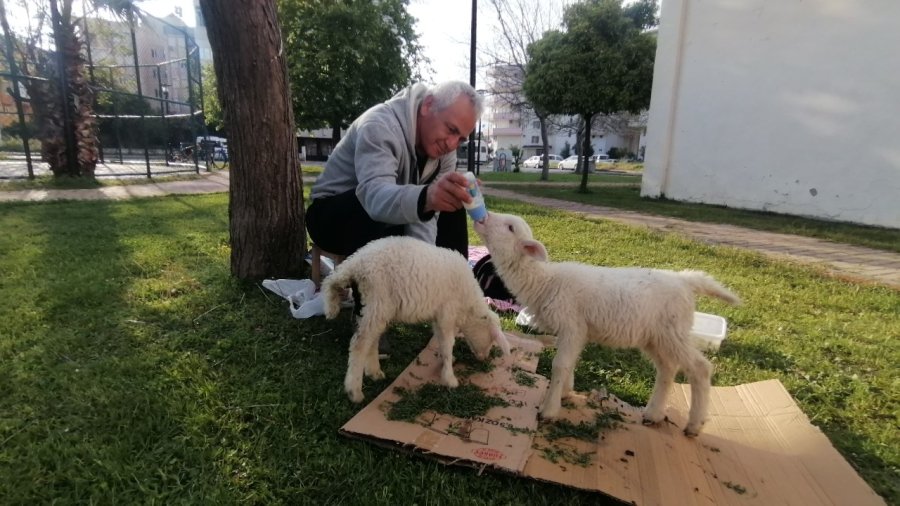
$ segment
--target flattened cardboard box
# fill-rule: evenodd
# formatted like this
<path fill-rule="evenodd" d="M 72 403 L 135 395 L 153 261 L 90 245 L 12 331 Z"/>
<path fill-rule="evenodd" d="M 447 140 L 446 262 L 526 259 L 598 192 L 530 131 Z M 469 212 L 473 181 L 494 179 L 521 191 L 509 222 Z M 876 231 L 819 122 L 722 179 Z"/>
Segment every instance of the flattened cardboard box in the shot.
<path fill-rule="evenodd" d="M 510 335 L 513 357 L 493 359 L 496 366 L 490 373 L 476 373 L 464 379 L 509 402 L 509 407 L 494 407 L 483 416 L 468 420 L 431 412 L 422 413 L 414 423 L 387 420 L 386 412 L 400 399 L 395 387 L 414 390 L 425 383 L 440 383 L 440 354 L 433 340 L 390 386 L 341 428 L 342 434 L 413 451 L 449 463 L 469 465 L 603 493 L 637 505 L 728 505 L 732 504 L 787 505 L 879 505 L 886 504 L 856 473 L 819 429 L 813 427 L 779 381 L 772 380 L 730 387 L 712 388 L 709 418 L 699 438 L 686 438 L 682 433 L 690 400 L 690 388 L 686 385 L 674 385 L 667 412 L 670 422 L 652 428 L 642 425 L 640 410 L 602 392 L 575 396 L 565 404 L 564 417 L 574 423 L 593 420 L 596 413 L 616 409 L 624 419 L 618 427 L 604 431 L 592 442 L 570 438 L 547 440 L 536 415 L 549 381 L 534 373 L 542 346 L 539 341 Z M 531 386 L 517 384 L 516 375 L 526 374 L 535 381 Z"/>

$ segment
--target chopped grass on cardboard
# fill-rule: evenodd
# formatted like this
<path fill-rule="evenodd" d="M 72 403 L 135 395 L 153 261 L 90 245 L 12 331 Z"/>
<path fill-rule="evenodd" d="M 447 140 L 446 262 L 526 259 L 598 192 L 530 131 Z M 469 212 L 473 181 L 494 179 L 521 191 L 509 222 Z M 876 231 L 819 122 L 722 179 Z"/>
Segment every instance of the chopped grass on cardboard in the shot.
<path fill-rule="evenodd" d="M 724 485 L 729 488 L 733 490 L 737 493 L 742 495 L 746 493 L 747 489 L 741 485 L 739 484 L 732 483 L 731 481 L 726 481 L 728 482 L 724 482 Z"/>
<path fill-rule="evenodd" d="M 574 449 L 554 446 L 543 447 L 535 444 L 534 448 L 541 452 L 543 458 L 555 464 L 559 463 L 561 460 L 568 463 L 582 467 L 588 467 L 591 463 L 595 452 L 580 452 Z"/>
<path fill-rule="evenodd" d="M 596 441 L 598 436 L 603 432 L 617 428 L 624 419 L 618 411 L 612 410 L 597 413 L 593 423 L 581 422 L 577 425 L 565 420 L 558 420 L 549 423 L 543 424 L 541 428 L 544 437 L 549 441 L 553 441 L 563 438 L 573 438 L 591 442 Z"/>
<path fill-rule="evenodd" d="M 516 367 L 513 370 L 513 378 L 516 383 L 521 386 L 531 387 L 535 387 L 536 383 L 536 380 L 534 376 L 526 371 Z"/>
<path fill-rule="evenodd" d="M 502 355 L 502 351 L 497 347 L 492 347 L 486 360 L 482 361 L 477 358 L 472 352 L 468 345 L 462 340 L 457 340 L 454 346 L 454 363 L 456 375 L 461 378 L 466 378 L 476 373 L 488 373 L 494 370 L 495 366 L 492 361 L 496 358 Z"/>
<path fill-rule="evenodd" d="M 471 418 L 485 415 L 491 407 L 504 407 L 509 405 L 506 401 L 499 397 L 488 395 L 479 387 L 469 384 L 463 384 L 454 389 L 432 383 L 427 383 L 415 390 L 410 390 L 398 387 L 394 390 L 402 398 L 393 404 L 387 414 L 389 420 L 413 421 L 421 414 L 426 411 L 432 411 L 462 418 Z"/>

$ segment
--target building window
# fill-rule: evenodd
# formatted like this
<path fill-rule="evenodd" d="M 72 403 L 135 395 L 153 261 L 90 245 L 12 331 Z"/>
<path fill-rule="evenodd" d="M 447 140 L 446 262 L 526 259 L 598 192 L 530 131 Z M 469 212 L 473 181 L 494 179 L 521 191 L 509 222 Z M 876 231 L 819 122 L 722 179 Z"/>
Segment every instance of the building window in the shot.
<path fill-rule="evenodd" d="M 531 143 L 533 144 L 537 144 L 539 141 L 539 136 L 532 136 L 531 139 Z"/>
<path fill-rule="evenodd" d="M 540 128 L 540 121 L 538 120 L 533 122 L 532 125 L 533 128 Z"/>

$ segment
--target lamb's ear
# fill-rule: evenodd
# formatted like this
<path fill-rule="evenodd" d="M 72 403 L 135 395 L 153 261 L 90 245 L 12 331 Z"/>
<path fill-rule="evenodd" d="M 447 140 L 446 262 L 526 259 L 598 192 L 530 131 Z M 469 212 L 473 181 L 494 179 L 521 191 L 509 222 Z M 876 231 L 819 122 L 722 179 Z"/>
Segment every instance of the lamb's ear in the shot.
<path fill-rule="evenodd" d="M 491 335 L 494 341 L 501 349 L 505 357 L 510 355 L 510 346 L 505 334 L 504 334 L 499 326 L 491 325 Z"/>
<path fill-rule="evenodd" d="M 530 240 L 525 240 L 521 241 L 521 247 L 524 254 L 540 261 L 548 261 L 548 254 L 544 245 L 538 241 L 532 239 Z"/>

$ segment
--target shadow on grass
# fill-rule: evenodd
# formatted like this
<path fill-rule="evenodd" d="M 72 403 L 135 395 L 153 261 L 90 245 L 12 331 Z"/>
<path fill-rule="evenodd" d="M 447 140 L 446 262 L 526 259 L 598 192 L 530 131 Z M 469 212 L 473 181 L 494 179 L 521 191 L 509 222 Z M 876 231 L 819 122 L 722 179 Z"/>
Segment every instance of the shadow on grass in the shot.
<path fill-rule="evenodd" d="M 774 350 L 770 347 L 754 344 L 732 341 L 726 341 L 718 351 L 718 355 L 722 357 L 729 357 L 740 361 L 746 365 L 752 365 L 759 369 L 781 373 L 790 373 L 794 370 L 796 363 L 792 358 L 778 351 Z"/>
<path fill-rule="evenodd" d="M 0 340 L 0 495 L 11 503 L 164 502 L 217 503 L 401 504 L 413 497 L 430 504 L 548 504 L 597 502 L 597 495 L 500 475 L 477 476 L 472 469 L 458 469 L 340 437 L 337 429 L 360 409 L 348 401 L 342 387 L 352 323 L 346 311 L 337 321 L 291 319 L 285 302 L 256 285 L 235 282 L 228 272 L 227 196 L 202 196 L 121 202 L 53 203 L 1 208 L 23 214 L 30 238 L 20 246 L 34 254 L 6 283 L 21 285 L 14 314 L 21 320 L 9 341 Z M 426 326 L 398 326 L 391 328 L 392 357 L 383 363 L 388 380 L 365 383 L 366 400 L 371 400 L 416 356 L 431 335 Z"/>

